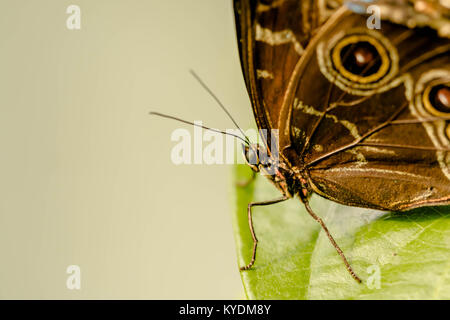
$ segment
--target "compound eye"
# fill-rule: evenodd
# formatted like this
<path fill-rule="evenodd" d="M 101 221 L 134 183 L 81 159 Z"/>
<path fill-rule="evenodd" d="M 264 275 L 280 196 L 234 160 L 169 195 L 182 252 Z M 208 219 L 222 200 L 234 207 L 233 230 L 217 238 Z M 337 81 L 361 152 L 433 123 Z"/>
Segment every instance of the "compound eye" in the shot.
<path fill-rule="evenodd" d="M 361 84 L 375 83 L 384 78 L 389 72 L 391 64 L 390 58 L 386 49 L 378 39 L 366 34 L 354 34 L 343 38 L 336 44 L 332 51 L 332 61 L 335 68 L 343 77 L 353 82 Z"/>
<path fill-rule="evenodd" d="M 259 163 L 258 152 L 257 147 L 253 146 L 250 147 L 248 146 L 243 145 L 243 149 L 246 162 L 250 165 L 258 165 Z"/>
<path fill-rule="evenodd" d="M 450 120 L 450 83 L 447 79 L 447 81 L 437 81 L 432 83 L 425 88 L 423 95 L 423 103 L 427 111 L 432 115 L 445 118 Z"/>

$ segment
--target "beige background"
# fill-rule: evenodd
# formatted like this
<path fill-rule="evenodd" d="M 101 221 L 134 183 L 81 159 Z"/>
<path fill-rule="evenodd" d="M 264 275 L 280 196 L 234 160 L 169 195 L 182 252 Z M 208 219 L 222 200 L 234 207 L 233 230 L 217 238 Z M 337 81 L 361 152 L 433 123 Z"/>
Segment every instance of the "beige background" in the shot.
<path fill-rule="evenodd" d="M 147 111 L 158 110 L 221 128 L 231 128 L 232 124 L 187 71 L 191 68 L 196 70 L 222 99 L 242 125 L 252 123 L 252 116 L 239 65 L 231 0 L 84 0 L 62 1 L 0 0 L 0 144 L 1 148 L 0 185 L 0 298 L 158 298 L 241 298 L 242 289 L 236 260 L 230 213 L 230 166 L 176 166 L 170 162 L 171 133 L 180 124 L 167 120 L 150 117 Z M 72 264 L 80 265 L 82 275 L 82 289 L 71 291 L 66 288 L 66 267 Z M 81 7 L 82 19 L 81 30 L 70 31 L 66 27 L 66 7 L 74 3 Z"/>

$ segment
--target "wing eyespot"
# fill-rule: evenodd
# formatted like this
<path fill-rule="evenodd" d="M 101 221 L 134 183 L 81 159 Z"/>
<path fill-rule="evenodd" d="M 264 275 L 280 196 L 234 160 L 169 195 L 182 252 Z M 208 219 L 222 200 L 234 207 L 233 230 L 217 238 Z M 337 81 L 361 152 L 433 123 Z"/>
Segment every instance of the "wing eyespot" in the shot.
<path fill-rule="evenodd" d="M 438 117 L 449 118 L 450 116 L 450 82 L 440 81 L 439 80 L 429 84 L 425 89 L 422 96 L 423 104 L 425 108 L 430 114 Z"/>
<path fill-rule="evenodd" d="M 330 38 L 318 43 L 316 51 L 317 55 L 317 59 L 321 73 L 331 82 L 338 86 L 343 91 L 356 95 L 364 96 L 373 94 L 373 92 L 382 90 L 397 74 L 399 61 L 397 49 L 389 40 L 378 31 L 361 28 L 347 30 L 338 32 Z"/>
<path fill-rule="evenodd" d="M 446 124 L 445 133 L 448 139 L 450 139 L 450 123 L 447 122 Z"/>
<path fill-rule="evenodd" d="M 424 89 L 421 98 L 421 100 L 423 107 L 428 114 L 432 116 L 442 118 L 445 122 L 445 127 L 444 132 L 446 137 L 450 140 L 450 80 L 443 78 L 445 79 L 436 79 L 428 83 Z"/>
<path fill-rule="evenodd" d="M 410 107 L 417 118 L 432 118 L 436 121 L 424 122 L 423 125 L 426 129 L 435 146 L 442 148 L 447 148 L 450 144 L 450 70 L 446 69 L 430 69 L 421 74 L 416 81 L 415 85 L 413 102 Z M 450 171 L 448 175 L 450 180 Z"/>
<path fill-rule="evenodd" d="M 340 40 L 331 51 L 331 57 L 333 64 L 337 71 L 341 73 L 346 78 L 354 82 L 364 84 L 377 82 L 385 76 L 389 71 L 391 63 L 386 48 L 375 38 L 368 35 L 351 35 Z"/>

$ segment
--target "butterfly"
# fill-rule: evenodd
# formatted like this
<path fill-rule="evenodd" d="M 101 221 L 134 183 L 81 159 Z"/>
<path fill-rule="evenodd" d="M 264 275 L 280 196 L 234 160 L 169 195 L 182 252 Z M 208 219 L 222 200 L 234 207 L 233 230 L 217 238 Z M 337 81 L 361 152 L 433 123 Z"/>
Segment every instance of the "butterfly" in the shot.
<path fill-rule="evenodd" d="M 268 205 L 298 197 L 309 213 L 321 226 L 342 259 L 351 276 L 357 281 L 361 282 L 320 217 L 313 211 L 308 202 L 310 195 L 315 193 L 325 198 L 345 205 L 391 211 L 404 211 L 423 206 L 450 205 L 450 49 L 448 9 L 433 1 L 411 1 L 403 0 L 378 2 L 381 14 L 380 29 L 368 28 L 367 2 L 344 5 L 337 1 L 313 0 L 233 0 L 241 66 L 258 128 L 279 133 L 275 141 L 271 136 L 263 137 L 263 143 L 245 146 L 245 156 L 254 172 L 265 172 L 268 164 L 276 161 L 278 165 L 274 173 L 266 176 L 281 192 L 281 198 L 248 204 L 248 219 L 253 241 L 252 260 L 240 270 L 250 269 L 255 263 L 258 242 L 252 221 L 252 207 Z M 276 140 L 277 159 L 270 153 Z M 268 156 L 268 161 L 258 157 L 260 151 Z"/>

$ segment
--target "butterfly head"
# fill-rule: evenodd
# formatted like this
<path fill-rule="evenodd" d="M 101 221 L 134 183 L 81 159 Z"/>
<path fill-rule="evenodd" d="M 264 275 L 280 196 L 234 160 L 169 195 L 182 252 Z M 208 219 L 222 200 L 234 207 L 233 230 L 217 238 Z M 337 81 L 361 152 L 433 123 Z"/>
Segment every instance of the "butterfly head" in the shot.
<path fill-rule="evenodd" d="M 249 144 L 247 145 L 243 144 L 242 146 L 245 160 L 252 170 L 266 176 L 276 176 L 282 174 L 282 168 L 280 168 L 280 164 L 277 158 L 270 154 L 265 147 L 259 144 Z"/>
<path fill-rule="evenodd" d="M 289 198 L 294 197 L 297 193 L 302 198 L 306 198 L 311 194 L 306 178 L 300 178 L 302 177 L 301 173 L 294 170 L 281 160 L 277 159 L 269 154 L 265 148 L 258 144 L 253 144 L 247 145 L 243 144 L 242 146 L 245 160 L 252 170 L 265 176 L 273 184 L 274 184 L 281 193 Z"/>
<path fill-rule="evenodd" d="M 261 164 L 259 156 L 261 148 L 259 144 L 250 144 L 248 145 L 242 144 L 243 154 L 244 152 L 244 158 L 246 162 L 254 172 L 259 172 L 260 170 L 260 166 Z"/>

